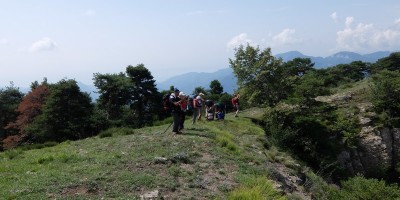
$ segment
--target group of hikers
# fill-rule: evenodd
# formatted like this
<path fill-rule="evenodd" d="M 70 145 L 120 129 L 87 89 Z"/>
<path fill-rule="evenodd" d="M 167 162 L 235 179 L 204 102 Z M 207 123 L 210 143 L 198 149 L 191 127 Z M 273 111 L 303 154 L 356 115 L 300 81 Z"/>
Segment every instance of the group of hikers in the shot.
<path fill-rule="evenodd" d="M 164 98 L 165 104 L 168 104 L 170 110 L 172 114 L 173 118 L 173 125 L 172 132 L 176 134 L 181 134 L 181 130 L 184 129 L 184 125 L 186 113 L 189 109 L 193 111 L 192 124 L 202 120 L 202 112 L 204 107 L 205 113 L 205 119 L 209 121 L 214 119 L 219 120 L 224 120 L 226 111 L 226 106 L 221 102 L 216 102 L 216 103 L 212 100 L 204 100 L 204 94 L 201 92 L 193 97 L 190 97 L 176 88 L 171 94 L 167 94 Z M 236 110 L 235 117 L 238 117 L 239 107 L 239 100 L 240 96 L 237 92 L 234 96 L 231 101 L 232 104 Z M 164 105 L 164 109 L 167 106 L 167 105 Z"/>

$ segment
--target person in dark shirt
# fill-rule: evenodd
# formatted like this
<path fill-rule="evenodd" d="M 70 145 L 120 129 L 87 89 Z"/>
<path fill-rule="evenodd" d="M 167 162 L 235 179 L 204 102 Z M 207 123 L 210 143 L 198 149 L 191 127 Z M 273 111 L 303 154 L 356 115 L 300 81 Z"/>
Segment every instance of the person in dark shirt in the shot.
<path fill-rule="evenodd" d="M 179 130 L 179 126 L 181 123 L 182 110 L 181 109 L 181 100 L 179 97 L 179 89 L 175 88 L 173 93 L 170 96 L 169 100 L 171 104 L 171 111 L 173 118 L 173 128 L 172 132 L 176 134 L 181 134 L 181 132 Z"/>
<path fill-rule="evenodd" d="M 180 92 L 178 97 L 180 98 L 181 102 L 181 118 L 180 123 L 178 127 L 178 131 L 182 131 L 180 130 L 184 129 L 184 125 L 186 114 L 187 107 L 188 101 L 188 97 L 185 93 L 181 92 Z"/>

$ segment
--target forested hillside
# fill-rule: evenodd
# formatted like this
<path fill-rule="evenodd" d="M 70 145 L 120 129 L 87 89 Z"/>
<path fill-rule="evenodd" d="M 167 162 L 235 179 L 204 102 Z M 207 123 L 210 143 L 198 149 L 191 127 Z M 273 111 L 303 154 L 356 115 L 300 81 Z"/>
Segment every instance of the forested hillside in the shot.
<path fill-rule="evenodd" d="M 81 195 L 85 197 L 121 197 L 138 196 L 157 191 L 157 195 L 176 198 L 187 196 L 203 198 L 262 199 L 267 195 L 272 195 L 271 199 L 283 198 L 296 199 L 369 199 L 396 199 L 400 197 L 398 186 L 400 174 L 399 162 L 400 138 L 400 53 L 396 52 L 373 63 L 359 61 L 334 66 L 324 69 L 316 69 L 309 58 L 298 58 L 285 62 L 272 56 L 269 48 L 261 49 L 247 45 L 236 49 L 234 57 L 228 61 L 237 79 L 242 109 L 251 108 L 236 118 L 228 114 L 225 121 L 192 125 L 187 121 L 186 130 L 183 135 L 173 136 L 165 124 L 171 120 L 169 113 L 164 112 L 161 103 L 162 95 L 171 91 L 158 91 L 150 71 L 142 64 L 127 67 L 125 72 L 110 74 L 94 73 L 94 83 L 99 92 L 99 99 L 93 103 L 88 94 L 81 91 L 74 80 L 62 80 L 52 85 L 45 80 L 32 82 L 30 93 L 24 94 L 12 85 L 0 91 L 0 127 L 2 164 L 0 171 L 3 175 L 2 187 L 8 198 L 22 198 L 34 192 L 37 198 Z M 212 80 L 209 88 L 199 87 L 193 88 L 194 93 L 206 93 L 205 98 L 227 105 L 227 111 L 233 111 L 230 101 L 232 96 L 226 93 L 218 80 Z M 32 176 L 25 180 L 21 174 Z M 46 177 L 50 169 L 51 175 L 56 178 Z M 54 147 L 27 151 L 48 146 Z M 110 190 L 117 185 L 122 185 L 115 190 Z M 168 137 L 158 137 L 167 133 Z M 100 171 L 106 168 L 111 171 Z"/>
<path fill-rule="evenodd" d="M 389 182 L 399 182 L 398 157 L 400 146 L 399 136 L 400 98 L 398 89 L 400 85 L 400 53 L 394 53 L 373 63 L 365 63 L 360 61 L 339 65 L 325 69 L 315 69 L 308 58 L 297 58 L 284 64 L 270 55 L 270 49 L 261 50 L 249 46 L 239 48 L 236 53 L 235 58 L 230 60 L 231 65 L 238 77 L 241 92 L 248 105 L 263 105 L 268 109 L 263 119 L 268 140 L 272 146 L 277 146 L 282 150 L 290 152 L 305 162 L 314 169 L 322 172 L 334 182 L 338 183 L 342 180 L 360 174 L 369 177 L 384 179 Z"/>

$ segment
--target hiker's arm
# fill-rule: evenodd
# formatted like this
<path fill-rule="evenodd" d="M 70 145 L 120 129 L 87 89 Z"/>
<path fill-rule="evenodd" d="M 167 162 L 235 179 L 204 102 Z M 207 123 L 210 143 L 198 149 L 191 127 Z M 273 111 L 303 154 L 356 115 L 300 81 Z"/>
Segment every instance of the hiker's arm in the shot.
<path fill-rule="evenodd" d="M 179 106 L 177 105 L 181 105 L 182 100 L 178 100 L 180 101 L 174 102 L 174 105 Z"/>

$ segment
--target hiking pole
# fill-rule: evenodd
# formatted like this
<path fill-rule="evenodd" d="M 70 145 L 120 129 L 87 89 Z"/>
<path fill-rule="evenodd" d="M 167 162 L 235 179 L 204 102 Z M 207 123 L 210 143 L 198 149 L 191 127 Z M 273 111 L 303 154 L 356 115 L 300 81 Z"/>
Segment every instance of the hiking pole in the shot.
<path fill-rule="evenodd" d="M 162 134 L 166 134 L 165 133 L 170 127 L 173 123 L 173 121 L 165 130 Z"/>

